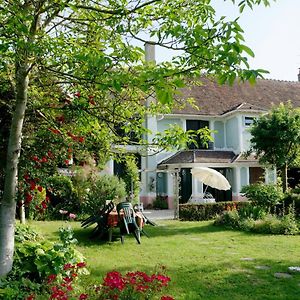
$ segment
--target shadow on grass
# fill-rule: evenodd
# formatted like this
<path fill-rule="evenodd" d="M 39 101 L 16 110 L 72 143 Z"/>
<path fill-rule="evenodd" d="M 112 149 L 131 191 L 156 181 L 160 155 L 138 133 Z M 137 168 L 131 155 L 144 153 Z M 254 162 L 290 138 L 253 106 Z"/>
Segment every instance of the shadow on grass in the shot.
<path fill-rule="evenodd" d="M 237 232 L 243 235 L 253 235 L 252 233 L 244 232 L 237 230 L 227 228 L 220 226 L 216 226 L 211 222 L 186 222 L 171 221 L 162 224 L 158 224 L 158 226 L 153 226 L 147 225 L 143 228 L 149 236 L 150 239 L 156 237 L 163 237 L 179 235 L 204 234 L 208 234 L 228 231 Z M 84 245 L 99 245 L 108 243 L 108 236 L 106 235 L 100 239 L 99 237 L 91 238 L 92 228 L 75 228 L 74 231 L 75 238 L 79 241 L 79 244 Z M 119 228 L 114 228 L 113 234 L 113 238 L 112 242 L 120 242 Z M 125 238 L 133 238 L 132 234 Z M 142 235 L 142 238 L 147 238 L 146 236 Z"/>

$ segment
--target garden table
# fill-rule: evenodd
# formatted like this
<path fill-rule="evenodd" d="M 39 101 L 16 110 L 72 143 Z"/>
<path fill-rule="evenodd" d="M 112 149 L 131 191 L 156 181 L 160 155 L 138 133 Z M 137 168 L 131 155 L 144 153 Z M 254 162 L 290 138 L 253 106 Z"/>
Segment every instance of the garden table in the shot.
<path fill-rule="evenodd" d="M 108 214 L 107 223 L 109 228 L 108 233 L 109 231 L 109 242 L 113 241 L 112 240 L 112 235 L 113 229 L 114 227 L 118 227 L 119 222 L 118 218 L 118 214 L 116 210 L 115 209 Z M 135 215 L 136 222 L 141 231 L 144 225 L 144 221 L 143 216 L 140 212 L 136 212 Z M 122 216 L 122 211 L 120 214 L 121 218 Z"/>

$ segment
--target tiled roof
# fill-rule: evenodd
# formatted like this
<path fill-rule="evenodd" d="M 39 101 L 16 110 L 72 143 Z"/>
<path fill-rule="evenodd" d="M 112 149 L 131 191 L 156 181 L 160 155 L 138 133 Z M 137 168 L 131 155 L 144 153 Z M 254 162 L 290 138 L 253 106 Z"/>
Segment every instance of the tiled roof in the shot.
<path fill-rule="evenodd" d="M 275 80 L 268 80 L 258 79 L 256 85 L 251 85 L 247 82 L 243 83 L 234 82 L 233 86 L 225 85 L 219 85 L 215 80 L 207 78 L 202 78 L 200 84 L 191 83 L 191 87 L 182 89 L 182 93 L 181 98 L 194 98 L 196 104 L 199 108 L 199 110 L 188 104 L 184 109 L 175 109 L 172 113 L 179 114 L 206 115 L 221 115 L 231 111 L 238 110 L 256 111 L 260 110 L 267 111 L 273 104 L 277 105 L 281 102 L 286 102 L 290 99 L 294 106 L 295 107 L 300 107 L 300 82 L 283 81 Z"/>
<path fill-rule="evenodd" d="M 234 159 L 237 156 L 231 151 L 225 151 L 203 150 L 186 150 L 184 151 L 180 151 L 175 154 L 169 158 L 166 159 L 162 161 L 159 165 L 159 166 L 164 165 L 176 164 L 181 163 L 179 164 L 190 163 L 231 163 Z"/>

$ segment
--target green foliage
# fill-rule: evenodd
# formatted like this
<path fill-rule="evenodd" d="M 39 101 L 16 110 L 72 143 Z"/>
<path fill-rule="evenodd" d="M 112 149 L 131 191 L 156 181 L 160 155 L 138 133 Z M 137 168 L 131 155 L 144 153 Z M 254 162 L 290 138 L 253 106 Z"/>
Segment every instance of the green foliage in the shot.
<path fill-rule="evenodd" d="M 47 211 L 50 219 L 60 219 L 62 216 L 59 211 L 63 210 L 70 213 L 74 213 L 79 214 L 81 211 L 80 202 L 75 192 L 75 189 L 73 185 L 72 178 L 67 176 L 60 175 L 56 175 L 47 179 L 46 185 L 50 201 L 50 204 Z"/>
<path fill-rule="evenodd" d="M 17 224 L 15 228 L 15 242 L 17 242 L 21 243 L 27 241 L 36 241 L 42 238 L 40 236 L 35 230 L 33 230 L 30 226 L 21 224 Z"/>
<path fill-rule="evenodd" d="M 239 211 L 230 211 L 224 213 L 220 215 L 215 219 L 214 224 L 218 226 L 224 226 L 233 229 L 238 229 L 251 232 L 267 234 L 275 234 L 294 235 L 299 233 L 299 227 L 293 212 L 283 216 L 279 216 L 268 214 L 264 214 L 260 217 L 255 216 L 256 218 L 246 215 L 243 212 L 241 215 Z"/>
<path fill-rule="evenodd" d="M 278 209 L 285 210 L 290 207 L 293 207 L 296 216 L 299 217 L 300 217 L 300 193 L 299 189 L 295 189 L 293 190 L 288 191 L 290 192 L 285 193 L 284 199 L 282 205 L 280 205 L 279 204 Z"/>
<path fill-rule="evenodd" d="M 216 216 L 221 214 L 225 211 L 230 211 L 239 210 L 244 207 L 248 207 L 249 202 L 245 201 L 230 201 L 226 202 L 221 202 L 202 204 L 179 204 L 179 211 L 180 219 L 184 221 L 197 221 L 210 220 L 216 218 Z"/>
<path fill-rule="evenodd" d="M 126 196 L 125 184 L 124 181 L 115 176 L 109 175 L 100 175 L 94 180 L 96 181 L 91 182 L 89 189 L 90 189 L 87 195 L 87 198 L 82 205 L 82 211 L 87 214 L 93 215 L 102 208 L 107 200 L 112 200 L 115 204 L 123 200 Z"/>
<path fill-rule="evenodd" d="M 129 195 L 129 200 L 133 203 L 138 203 L 139 192 L 140 188 L 140 183 L 139 172 L 137 164 L 136 157 L 133 155 L 129 155 L 127 154 L 122 157 L 121 158 L 121 162 L 124 162 L 124 169 L 122 173 L 123 174 L 117 175 L 124 181 L 126 190 L 126 194 Z"/>
<path fill-rule="evenodd" d="M 266 211 L 264 207 L 259 206 L 255 206 L 254 203 L 247 203 L 249 204 L 245 206 L 240 208 L 238 211 L 239 216 L 243 219 L 250 219 L 257 220 L 262 218 L 266 215 Z"/>
<path fill-rule="evenodd" d="M 267 210 L 279 203 L 283 200 L 284 195 L 281 188 L 276 185 L 266 184 L 260 183 L 256 183 L 248 186 L 244 186 L 241 191 L 254 204 Z"/>
<path fill-rule="evenodd" d="M 153 208 L 156 209 L 168 209 L 168 204 L 167 200 L 168 198 L 167 196 L 163 196 L 159 195 L 161 196 L 157 196 L 155 200 L 153 202 Z"/>
<path fill-rule="evenodd" d="M 31 280 L 35 282 L 41 283 L 48 275 L 61 273 L 65 264 L 70 263 L 75 263 L 83 261 L 83 257 L 81 253 L 76 250 L 73 246 L 77 241 L 73 238 L 73 231 L 70 227 L 60 229 L 60 242 L 53 243 L 46 241 L 35 241 L 27 240 L 20 243 L 16 243 L 14 264 L 12 272 L 10 274 L 10 278 L 17 280 L 23 277 Z"/>
<path fill-rule="evenodd" d="M 65 202 L 66 201 L 71 198 L 72 198 L 73 190 L 73 186 L 72 181 L 69 176 L 56 175 L 55 176 L 49 177 L 47 180 L 47 189 L 52 195 L 61 199 Z"/>
<path fill-rule="evenodd" d="M 254 151 L 258 154 L 261 163 L 268 164 L 276 167 L 282 171 L 284 192 L 287 187 L 287 167 L 297 163 L 299 161 L 300 151 L 300 110 L 291 106 L 293 105 L 289 102 L 285 104 L 283 102 L 278 106 L 274 106 L 268 114 L 262 115 L 259 119 L 255 120 L 253 125 L 250 130 L 252 137 L 250 141 L 251 143 L 251 148 L 248 153 Z"/>

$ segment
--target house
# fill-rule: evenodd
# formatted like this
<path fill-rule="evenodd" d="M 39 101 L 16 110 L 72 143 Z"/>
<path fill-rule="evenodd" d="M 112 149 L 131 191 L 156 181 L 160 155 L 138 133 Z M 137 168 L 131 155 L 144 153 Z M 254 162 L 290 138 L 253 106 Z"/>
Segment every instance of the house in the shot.
<path fill-rule="evenodd" d="M 249 149 L 251 135 L 249 129 L 254 119 L 265 113 L 274 105 L 290 100 L 294 107 L 300 107 L 300 73 L 296 82 L 258 79 L 256 85 L 235 82 L 233 86 L 225 85 L 220 85 L 214 80 L 204 76 L 197 83 L 181 90 L 182 98 L 193 98 L 197 107 L 188 104 L 182 109 L 174 109 L 171 114 L 159 116 L 148 116 L 144 125 L 153 132 L 146 137 L 150 143 L 154 134 L 158 132 L 162 132 L 172 124 L 178 124 L 185 130 L 202 128 L 206 126 L 213 131 L 213 141 L 207 149 L 203 147 L 196 148 L 191 146 L 189 150 L 174 152 L 161 152 L 156 154 L 150 150 L 140 157 L 141 183 L 140 200 L 146 208 L 157 196 L 167 197 L 169 208 L 174 208 L 174 195 L 180 194 L 180 203 L 185 203 L 191 198 L 202 197 L 205 186 L 194 178 L 191 173 L 192 168 L 205 166 L 215 169 L 224 175 L 231 185 L 231 189 L 227 191 L 221 191 L 207 187 L 207 191 L 211 193 L 216 201 L 243 200 L 241 192 L 243 186 L 263 180 L 267 183 L 276 182 L 276 172 L 272 169 L 265 169 L 253 155 L 245 159 L 243 153 Z M 154 60 L 154 49 L 150 47 L 146 52 L 148 60 Z M 109 168 L 113 173 L 113 162 L 109 162 Z"/>
<path fill-rule="evenodd" d="M 168 196 L 169 207 L 173 207 L 173 199 L 175 191 L 174 177 L 178 172 L 180 203 L 186 202 L 192 197 L 201 197 L 205 187 L 192 177 L 190 172 L 192 168 L 205 166 L 216 169 L 228 179 L 232 187 L 230 191 L 221 191 L 209 188 L 208 189 L 217 201 L 242 200 L 241 189 L 244 185 L 251 184 L 263 179 L 267 183 L 276 182 L 276 174 L 274 170 L 263 168 L 254 156 L 246 158 L 242 155 L 249 147 L 250 134 L 249 129 L 254 119 L 267 112 L 273 104 L 278 104 L 290 100 L 294 107 L 300 107 L 300 82 L 293 82 L 274 80 L 265 80 L 259 79 L 254 86 L 247 83 L 236 83 L 232 86 L 220 85 L 212 79 L 202 78 L 201 83 L 182 90 L 182 96 L 188 98 L 192 96 L 200 110 L 189 104 L 181 110 L 174 110 L 172 114 L 156 117 L 150 116 L 148 122 L 154 132 L 162 132 L 172 124 L 178 124 L 185 130 L 192 129 L 196 130 L 206 126 L 214 131 L 213 136 L 214 142 L 210 144 L 208 149 L 199 147 L 173 153 L 165 152 L 154 155 L 142 157 L 141 173 L 142 185 L 140 198 L 146 207 L 158 195 Z"/>

